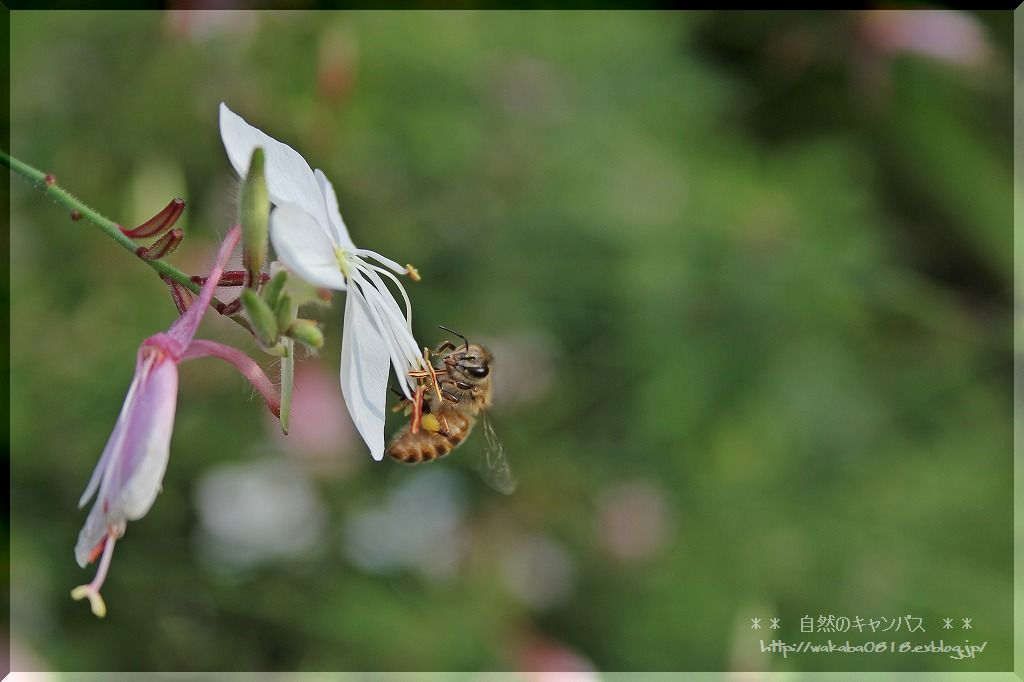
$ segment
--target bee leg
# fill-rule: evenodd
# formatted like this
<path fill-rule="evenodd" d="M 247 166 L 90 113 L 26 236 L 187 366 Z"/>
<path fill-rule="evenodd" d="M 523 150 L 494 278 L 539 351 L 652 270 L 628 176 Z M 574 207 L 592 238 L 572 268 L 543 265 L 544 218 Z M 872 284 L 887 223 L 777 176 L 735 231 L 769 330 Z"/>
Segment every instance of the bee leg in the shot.
<path fill-rule="evenodd" d="M 460 398 L 457 396 L 447 391 L 442 389 L 442 395 L 443 399 L 447 400 L 452 403 L 457 404 L 460 402 Z"/>
<path fill-rule="evenodd" d="M 439 402 L 442 400 L 437 372 L 430 361 L 430 350 L 424 346 L 423 351 L 423 357 L 425 366 L 429 376 L 429 382 L 434 391 Z"/>
<path fill-rule="evenodd" d="M 449 340 L 446 340 L 437 346 L 435 353 L 437 354 L 441 354 L 447 351 L 455 350 L 458 347 Z"/>
<path fill-rule="evenodd" d="M 421 385 L 416 388 L 415 396 L 413 402 L 412 416 L 410 424 L 410 432 L 414 434 L 418 433 L 421 425 L 423 413 L 423 399 L 426 387 Z"/>
<path fill-rule="evenodd" d="M 392 408 L 392 412 L 396 413 L 408 407 L 411 403 L 411 401 L 405 397 L 403 393 L 393 385 L 389 386 L 389 390 L 397 396 L 398 401 Z"/>

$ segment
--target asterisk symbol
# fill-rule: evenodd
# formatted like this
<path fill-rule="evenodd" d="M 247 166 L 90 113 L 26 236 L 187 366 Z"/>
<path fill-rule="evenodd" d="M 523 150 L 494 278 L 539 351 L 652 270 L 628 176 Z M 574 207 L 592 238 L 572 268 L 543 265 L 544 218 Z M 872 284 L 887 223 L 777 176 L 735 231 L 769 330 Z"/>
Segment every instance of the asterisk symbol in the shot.
<path fill-rule="evenodd" d="M 968 629 L 972 629 L 972 623 L 971 625 L 972 618 L 962 618 L 962 629 L 966 630 Z"/>
<path fill-rule="evenodd" d="M 771 618 L 770 621 L 770 628 L 774 630 L 779 629 L 780 627 L 780 619 L 778 618 Z"/>
<path fill-rule="evenodd" d="M 761 619 L 759 618 L 751 618 L 752 626 L 751 624 L 751 629 L 761 629 Z"/>
<path fill-rule="evenodd" d="M 943 618 L 943 629 L 952 629 L 952 618 Z"/>

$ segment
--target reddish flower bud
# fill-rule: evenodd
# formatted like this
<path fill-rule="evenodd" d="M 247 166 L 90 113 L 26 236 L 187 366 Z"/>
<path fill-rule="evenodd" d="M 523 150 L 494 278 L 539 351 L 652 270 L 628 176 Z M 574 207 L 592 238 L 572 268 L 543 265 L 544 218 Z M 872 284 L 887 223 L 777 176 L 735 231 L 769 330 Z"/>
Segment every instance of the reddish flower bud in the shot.
<path fill-rule="evenodd" d="M 194 299 L 193 293 L 177 282 L 165 276 L 161 276 L 161 278 L 169 288 L 173 302 L 178 310 L 180 315 L 184 315 Z"/>
<path fill-rule="evenodd" d="M 76 221 L 80 220 L 83 216 L 82 216 L 81 212 L 76 209 L 73 209 L 70 214 L 71 221 Z"/>
<path fill-rule="evenodd" d="M 161 234 L 172 227 L 177 221 L 185 208 L 185 201 L 180 198 L 175 198 L 163 209 L 151 218 L 137 227 L 130 229 L 120 228 L 125 235 L 134 239 L 144 239 L 154 237 Z"/>
<path fill-rule="evenodd" d="M 236 299 L 230 303 L 217 305 L 216 308 L 221 315 L 230 316 L 235 314 L 240 311 L 242 304 L 240 299 Z"/>
<path fill-rule="evenodd" d="M 158 260 L 170 254 L 176 249 L 183 239 L 183 232 L 179 229 L 173 229 L 154 243 L 149 247 L 140 247 L 136 249 L 136 255 L 145 260 Z"/>
<path fill-rule="evenodd" d="M 57 183 L 57 179 L 55 175 L 51 174 L 45 174 L 44 181 L 47 187 L 52 186 Z"/>
<path fill-rule="evenodd" d="M 230 270 L 223 273 L 217 285 L 219 287 L 240 287 L 246 284 L 246 271 L 242 270 Z M 191 276 L 191 281 L 199 285 L 204 285 L 208 278 L 201 276 Z M 264 284 L 270 280 L 270 276 L 265 273 L 260 273 L 260 284 Z"/>

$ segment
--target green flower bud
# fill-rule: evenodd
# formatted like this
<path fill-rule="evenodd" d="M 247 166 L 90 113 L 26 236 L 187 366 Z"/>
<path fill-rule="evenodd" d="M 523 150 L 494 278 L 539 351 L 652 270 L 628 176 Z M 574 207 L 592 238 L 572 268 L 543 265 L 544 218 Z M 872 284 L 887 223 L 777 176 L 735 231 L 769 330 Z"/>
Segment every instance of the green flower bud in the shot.
<path fill-rule="evenodd" d="M 280 415 L 279 420 L 283 434 L 288 435 L 294 379 L 294 341 L 286 337 L 281 339 L 286 352 L 282 357 L 280 375 L 281 387 Z"/>
<path fill-rule="evenodd" d="M 287 335 L 304 344 L 313 348 L 322 348 L 324 341 L 324 336 L 319 326 L 315 321 L 306 319 L 296 319 L 287 330 Z"/>
<path fill-rule="evenodd" d="M 240 298 L 258 339 L 266 346 L 271 346 L 276 343 L 279 333 L 277 318 L 267 303 L 254 291 L 250 289 L 244 289 Z"/>
<path fill-rule="evenodd" d="M 288 295 L 281 295 L 275 307 L 274 312 L 277 322 L 278 329 L 288 329 L 295 319 L 296 311 Z"/>
<path fill-rule="evenodd" d="M 288 275 L 287 271 L 282 269 L 277 272 L 274 276 L 262 289 L 262 294 L 265 300 L 272 310 L 275 308 L 287 282 Z"/>
<path fill-rule="evenodd" d="M 243 264 L 248 273 L 249 286 L 254 288 L 258 285 L 260 272 L 267 258 L 268 244 L 268 227 L 270 207 L 270 201 L 264 173 L 264 153 L 262 147 L 256 147 L 253 152 L 247 174 L 241 188 L 240 205 L 240 221 L 243 232 Z"/>

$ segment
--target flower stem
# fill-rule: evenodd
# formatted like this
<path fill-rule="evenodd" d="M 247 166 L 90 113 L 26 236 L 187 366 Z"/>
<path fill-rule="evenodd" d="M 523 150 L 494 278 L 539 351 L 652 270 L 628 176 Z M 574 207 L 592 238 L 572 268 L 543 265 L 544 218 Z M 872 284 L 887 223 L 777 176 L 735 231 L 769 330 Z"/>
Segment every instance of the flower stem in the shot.
<path fill-rule="evenodd" d="M 69 192 L 57 184 L 54 178 L 0 150 L 0 162 L 13 172 L 23 177 L 68 209 L 77 213 L 99 228 L 123 248 L 135 255 L 138 245 L 132 240 L 121 232 L 120 225 L 99 213 L 85 204 Z M 188 275 L 165 261 L 140 259 L 164 278 L 175 282 L 194 293 L 199 294 L 202 287 Z M 235 315 L 231 319 L 248 329 L 248 325 L 243 317 Z M 224 305 L 214 297 L 211 302 L 211 308 Z"/>

